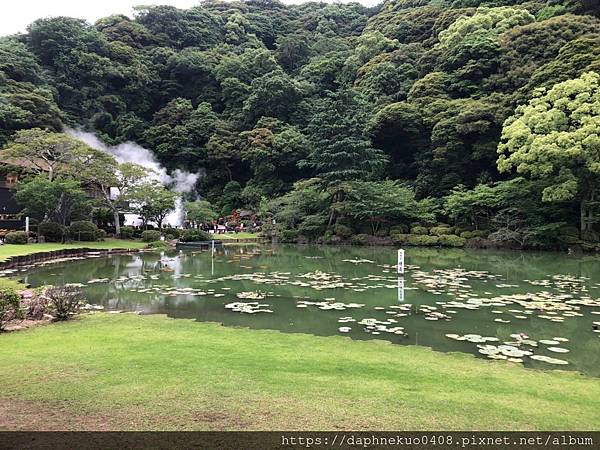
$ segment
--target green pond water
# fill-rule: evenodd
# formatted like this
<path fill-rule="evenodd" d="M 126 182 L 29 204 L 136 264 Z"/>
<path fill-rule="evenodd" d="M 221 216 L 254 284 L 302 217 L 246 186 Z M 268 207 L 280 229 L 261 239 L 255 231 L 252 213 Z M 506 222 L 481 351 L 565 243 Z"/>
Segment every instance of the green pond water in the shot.
<path fill-rule="evenodd" d="M 498 358 L 497 364 L 507 364 L 506 358 L 532 368 L 576 370 L 594 376 L 600 376 L 600 333 L 593 332 L 594 322 L 600 323 L 600 258 L 549 253 L 521 253 L 408 248 L 406 252 L 407 271 L 401 277 L 396 272 L 397 251 L 387 248 L 275 246 L 231 246 L 218 250 L 213 260 L 209 251 L 155 252 L 95 258 L 47 265 L 27 270 L 18 275 L 34 287 L 44 284 L 81 283 L 90 304 L 101 305 L 107 310 L 162 313 L 174 318 L 188 318 L 237 326 L 321 335 L 344 335 L 354 339 L 384 339 L 396 344 L 427 346 L 439 351 L 469 352 L 481 358 Z"/>

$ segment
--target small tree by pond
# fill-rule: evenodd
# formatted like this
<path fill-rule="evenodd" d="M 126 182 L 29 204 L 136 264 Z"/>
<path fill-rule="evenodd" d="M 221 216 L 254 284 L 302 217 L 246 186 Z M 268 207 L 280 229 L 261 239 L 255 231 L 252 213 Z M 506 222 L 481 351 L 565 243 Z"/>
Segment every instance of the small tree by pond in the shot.
<path fill-rule="evenodd" d="M 84 299 L 83 293 L 79 287 L 71 285 L 65 285 L 63 286 L 51 286 L 46 289 L 42 295 L 48 302 L 50 306 L 54 311 L 56 320 L 68 320 L 72 315 L 76 314 L 83 305 Z"/>

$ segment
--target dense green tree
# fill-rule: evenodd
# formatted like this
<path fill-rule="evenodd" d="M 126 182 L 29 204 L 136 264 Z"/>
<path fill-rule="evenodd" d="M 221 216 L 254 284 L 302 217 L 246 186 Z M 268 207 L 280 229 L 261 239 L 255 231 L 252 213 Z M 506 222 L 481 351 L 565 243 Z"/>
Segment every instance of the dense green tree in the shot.
<path fill-rule="evenodd" d="M 503 129 L 501 142 L 498 148 L 499 157 L 498 166 L 501 171 L 508 171 L 514 169 L 519 173 L 548 180 L 550 185 L 543 190 L 542 199 L 548 202 L 563 202 L 578 199 L 580 204 L 580 227 L 582 238 L 591 235 L 593 225 L 596 221 L 598 180 L 600 173 L 600 74 L 589 72 L 576 79 L 557 84 L 548 91 L 531 100 L 528 104 L 518 107 L 514 115 L 507 120 Z"/>
<path fill-rule="evenodd" d="M 47 220 L 67 225 L 70 221 L 74 211 L 85 207 L 89 207 L 90 201 L 88 196 L 82 188 L 79 181 L 67 178 L 60 177 L 54 180 L 50 180 L 42 174 L 26 179 L 18 183 L 15 196 L 18 203 L 23 209 L 23 213 L 40 221 Z"/>
<path fill-rule="evenodd" d="M 344 200 L 335 205 L 342 215 L 359 224 L 363 222 L 369 222 L 373 234 L 377 233 L 382 224 L 389 223 L 408 222 L 433 220 L 434 216 L 423 205 L 416 201 L 414 191 L 392 180 L 384 180 L 382 181 L 362 181 L 350 182 L 344 185 Z"/>
<path fill-rule="evenodd" d="M 218 215 L 213 206 L 209 201 L 205 200 L 196 200 L 191 202 L 186 202 L 184 206 L 186 219 L 190 221 L 196 228 L 211 221 L 217 218 Z"/>

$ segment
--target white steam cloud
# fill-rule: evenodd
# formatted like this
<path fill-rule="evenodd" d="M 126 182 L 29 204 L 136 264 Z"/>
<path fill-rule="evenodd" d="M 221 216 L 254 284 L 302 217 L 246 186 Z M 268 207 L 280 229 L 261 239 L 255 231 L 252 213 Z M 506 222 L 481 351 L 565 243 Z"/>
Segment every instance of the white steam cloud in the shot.
<path fill-rule="evenodd" d="M 133 142 L 127 142 L 114 146 L 107 145 L 92 133 L 68 128 L 64 132 L 84 142 L 91 147 L 105 152 L 112 155 L 119 163 L 130 162 L 135 163 L 153 171 L 152 177 L 165 186 L 171 187 L 177 192 L 181 194 L 191 193 L 198 180 L 202 175 L 201 173 L 192 173 L 178 169 L 171 174 L 158 162 L 151 151 Z M 175 210 L 165 218 L 165 223 L 174 226 L 182 226 L 184 214 L 181 196 L 177 199 Z M 136 224 L 137 216 L 126 214 L 126 222 L 129 224 Z"/>

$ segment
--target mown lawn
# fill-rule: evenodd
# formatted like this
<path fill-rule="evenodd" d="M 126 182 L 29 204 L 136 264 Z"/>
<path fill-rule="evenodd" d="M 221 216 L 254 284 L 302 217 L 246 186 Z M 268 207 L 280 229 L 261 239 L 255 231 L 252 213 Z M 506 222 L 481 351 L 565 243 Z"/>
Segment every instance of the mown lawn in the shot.
<path fill-rule="evenodd" d="M 326 429 L 409 430 L 419 429 L 526 430 L 556 429 L 595 430 L 600 429 L 600 380 L 568 372 L 541 372 L 502 362 L 483 361 L 464 354 L 441 354 L 424 348 L 395 346 L 381 341 L 352 341 L 344 337 L 325 337 L 225 327 L 156 315 L 114 314 L 101 313 L 80 317 L 71 321 L 0 335 L 0 429 L 139 429 L 154 430 Z"/>
<path fill-rule="evenodd" d="M 113 239 L 107 239 L 107 240 L 95 242 L 81 242 L 65 244 L 57 243 L 42 243 L 18 245 L 10 244 L 0 245 L 0 262 L 12 256 L 20 256 L 40 252 L 44 252 L 70 248 L 89 248 L 100 249 L 123 248 L 128 248 L 132 249 L 143 248 L 146 244 L 140 241 Z"/>
<path fill-rule="evenodd" d="M 240 232 L 238 233 L 233 233 L 217 234 L 215 235 L 215 239 L 224 240 L 237 239 L 258 238 L 260 234 L 256 233 L 244 232 Z"/>

